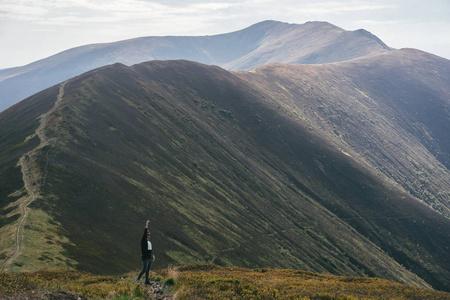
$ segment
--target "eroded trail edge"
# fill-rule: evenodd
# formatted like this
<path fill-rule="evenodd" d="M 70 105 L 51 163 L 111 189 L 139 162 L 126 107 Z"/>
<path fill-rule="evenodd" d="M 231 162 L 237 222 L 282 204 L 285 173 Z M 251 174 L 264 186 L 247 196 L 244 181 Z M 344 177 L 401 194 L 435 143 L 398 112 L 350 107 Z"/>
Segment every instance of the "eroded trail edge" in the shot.
<path fill-rule="evenodd" d="M 36 156 L 40 149 L 41 149 L 49 144 L 49 140 L 45 135 L 44 130 L 50 116 L 59 106 L 64 96 L 64 89 L 66 82 L 63 82 L 60 86 L 57 99 L 54 105 L 48 112 L 41 116 L 40 123 L 34 134 L 26 139 L 36 136 L 41 140 L 38 146 L 25 154 L 19 159 L 17 166 L 20 166 L 25 189 L 28 196 L 25 196 L 23 201 L 19 204 L 19 209 L 21 216 L 19 219 L 15 236 L 15 250 L 11 257 L 6 260 L 3 266 L 2 270 L 8 270 L 15 259 L 19 256 L 23 241 L 23 233 L 28 214 L 28 206 L 39 196 L 40 190 L 40 185 L 39 185 L 41 174 L 39 170 L 38 165 L 36 162 Z"/>

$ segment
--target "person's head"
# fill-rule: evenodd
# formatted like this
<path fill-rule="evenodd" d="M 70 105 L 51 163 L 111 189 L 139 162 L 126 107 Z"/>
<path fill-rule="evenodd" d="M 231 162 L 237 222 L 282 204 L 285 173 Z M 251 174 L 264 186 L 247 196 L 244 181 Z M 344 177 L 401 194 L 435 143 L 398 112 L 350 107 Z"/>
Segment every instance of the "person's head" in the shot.
<path fill-rule="evenodd" d="M 150 232 L 147 232 L 147 239 L 150 239 Z"/>

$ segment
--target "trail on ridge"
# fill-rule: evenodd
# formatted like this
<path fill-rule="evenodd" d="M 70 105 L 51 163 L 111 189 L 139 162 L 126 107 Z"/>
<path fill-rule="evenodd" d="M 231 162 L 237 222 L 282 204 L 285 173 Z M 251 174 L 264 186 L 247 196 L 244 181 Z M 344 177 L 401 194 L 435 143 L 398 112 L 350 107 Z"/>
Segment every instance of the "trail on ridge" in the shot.
<path fill-rule="evenodd" d="M 3 265 L 2 269 L 7 271 L 15 259 L 19 256 L 23 240 L 23 233 L 28 214 L 28 207 L 39 195 L 40 189 L 39 180 L 41 176 L 38 167 L 36 160 L 36 155 L 38 151 L 49 144 L 49 141 L 45 135 L 44 130 L 50 116 L 60 104 L 64 96 L 64 89 L 66 82 L 63 82 L 60 86 L 59 93 L 56 101 L 53 107 L 48 112 L 41 116 L 40 123 L 34 134 L 26 138 L 29 139 L 36 135 L 40 140 L 39 146 L 24 154 L 19 160 L 17 166 L 20 166 L 23 177 L 24 187 L 28 195 L 22 202 L 19 207 L 21 217 L 18 222 L 15 238 L 15 250 L 11 257 L 8 258 Z"/>

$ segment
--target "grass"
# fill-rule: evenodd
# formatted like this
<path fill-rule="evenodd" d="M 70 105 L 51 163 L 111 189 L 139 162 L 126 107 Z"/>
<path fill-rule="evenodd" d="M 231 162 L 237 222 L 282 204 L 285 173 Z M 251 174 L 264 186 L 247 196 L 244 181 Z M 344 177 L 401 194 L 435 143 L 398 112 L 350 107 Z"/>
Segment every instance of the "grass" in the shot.
<path fill-rule="evenodd" d="M 23 266 L 26 266 L 26 270 L 30 272 L 46 269 L 72 269 L 76 266 L 76 262 L 67 257 L 64 248 L 65 245 L 69 245 L 72 243 L 66 237 L 59 224 L 55 222 L 49 214 L 40 209 L 28 207 L 29 212 L 25 227 L 25 231 L 23 244 L 21 248 L 21 255 L 15 261 L 11 267 L 11 272 L 19 272 Z"/>
<path fill-rule="evenodd" d="M 164 286 L 166 294 L 171 293 L 175 299 L 315 299 L 449 299 L 450 293 L 416 288 L 382 279 L 374 278 L 336 276 L 288 269 L 271 269 L 263 268 L 253 269 L 233 267 L 221 267 L 210 264 L 198 264 L 157 270 L 151 272 L 151 280 L 161 282 Z M 134 281 L 138 272 L 133 272 L 120 276 L 102 276 L 70 270 L 64 271 L 43 271 L 31 273 L 21 273 L 17 274 L 0 272 L 0 297 L 16 297 L 42 293 L 44 291 L 56 293 L 67 292 L 87 297 L 89 299 L 151 299 L 151 292 L 143 285 Z"/>
<path fill-rule="evenodd" d="M 46 291 L 50 291 L 56 293 L 63 291 L 83 296 L 89 299 L 150 299 L 150 293 L 144 286 L 139 284 L 134 280 L 136 276 L 126 275 L 119 277 L 93 275 L 92 274 L 66 270 L 64 271 L 42 271 L 31 273 L 21 273 L 15 274 L 3 272 L 0 273 L 0 297 L 26 297 L 26 295 L 32 295 L 41 294 Z"/>
<path fill-rule="evenodd" d="M 316 274 L 309 272 L 285 269 L 249 269 L 233 267 L 225 268 L 212 265 L 193 265 L 178 268 L 179 274 L 175 288 L 177 288 L 176 299 L 448 299 L 450 293 L 415 288 L 385 280 L 376 278 L 348 277 Z"/>

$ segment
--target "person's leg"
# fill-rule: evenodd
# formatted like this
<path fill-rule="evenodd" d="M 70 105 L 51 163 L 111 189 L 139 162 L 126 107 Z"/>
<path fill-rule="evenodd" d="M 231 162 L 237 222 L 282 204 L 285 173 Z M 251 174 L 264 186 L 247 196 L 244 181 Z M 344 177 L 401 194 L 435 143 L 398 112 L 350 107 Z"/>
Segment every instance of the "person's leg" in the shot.
<path fill-rule="evenodd" d="M 152 259 L 148 259 L 148 261 L 145 276 L 146 274 L 146 281 L 144 282 L 149 283 L 149 273 L 152 263 Z"/>
<path fill-rule="evenodd" d="M 140 279 L 145 272 L 146 272 L 147 266 L 147 259 L 142 259 L 142 269 L 138 276 L 137 280 L 141 280 Z"/>

